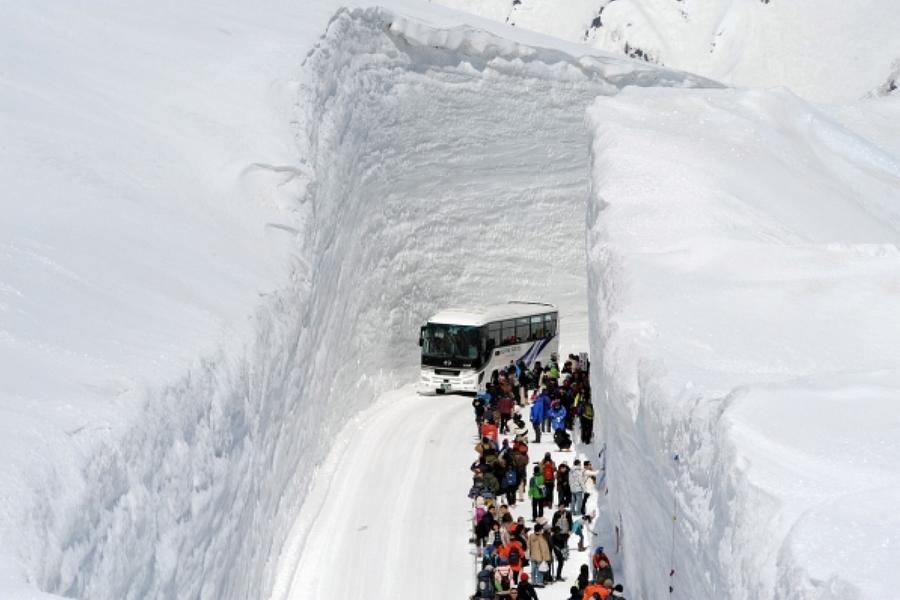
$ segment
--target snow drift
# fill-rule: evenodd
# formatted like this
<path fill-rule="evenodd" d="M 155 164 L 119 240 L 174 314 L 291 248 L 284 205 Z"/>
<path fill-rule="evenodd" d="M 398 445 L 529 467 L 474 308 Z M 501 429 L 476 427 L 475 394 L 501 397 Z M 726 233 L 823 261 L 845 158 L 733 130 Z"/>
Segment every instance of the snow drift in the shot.
<path fill-rule="evenodd" d="M 594 137 L 588 249 L 593 349 L 602 367 L 597 380 L 607 387 L 602 421 L 609 446 L 610 503 L 625 532 L 625 579 L 639 595 L 658 597 L 673 583 L 678 597 L 731 598 L 891 598 L 900 583 L 893 565 L 900 525 L 891 508 L 900 498 L 898 419 L 894 400 L 900 387 L 900 322 L 895 317 L 900 276 L 900 153 L 896 99 L 875 100 L 826 113 L 786 92 L 628 90 L 613 99 L 597 99 L 589 114 Z"/>

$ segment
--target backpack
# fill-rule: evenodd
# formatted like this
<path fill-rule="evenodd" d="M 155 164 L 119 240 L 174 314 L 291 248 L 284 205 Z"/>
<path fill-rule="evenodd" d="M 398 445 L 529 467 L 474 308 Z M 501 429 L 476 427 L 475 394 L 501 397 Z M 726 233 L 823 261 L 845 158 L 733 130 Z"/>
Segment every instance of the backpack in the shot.
<path fill-rule="evenodd" d="M 521 564 L 521 558 L 520 553 L 517 547 L 513 547 L 509 553 L 508 560 L 510 565 L 515 565 L 517 566 Z"/>
<path fill-rule="evenodd" d="M 483 570 L 477 575 L 477 588 L 476 597 L 484 599 L 491 599 L 495 597 L 495 590 L 492 579 L 493 579 L 491 571 Z"/>
<path fill-rule="evenodd" d="M 526 467 L 528 463 L 528 458 L 527 454 L 525 454 L 518 452 L 513 455 L 513 464 L 520 468 Z"/>
<path fill-rule="evenodd" d="M 508 469 L 504 474 L 503 481 L 503 485 L 505 489 L 514 488 L 517 482 L 516 472 L 512 469 Z"/>
<path fill-rule="evenodd" d="M 554 478 L 554 464 L 550 461 L 546 461 L 548 462 L 544 462 L 542 467 L 543 471 L 544 478 L 546 482 L 552 482 Z"/>

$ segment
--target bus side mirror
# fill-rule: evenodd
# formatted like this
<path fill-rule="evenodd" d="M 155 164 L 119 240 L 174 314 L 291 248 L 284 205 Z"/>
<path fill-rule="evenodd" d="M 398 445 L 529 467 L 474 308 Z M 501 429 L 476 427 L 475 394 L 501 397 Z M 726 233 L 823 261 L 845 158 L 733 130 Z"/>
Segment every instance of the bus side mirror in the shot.
<path fill-rule="evenodd" d="M 424 326 L 420 328 L 420 333 L 418 343 L 421 348 L 424 344 L 424 336 L 425 328 Z"/>

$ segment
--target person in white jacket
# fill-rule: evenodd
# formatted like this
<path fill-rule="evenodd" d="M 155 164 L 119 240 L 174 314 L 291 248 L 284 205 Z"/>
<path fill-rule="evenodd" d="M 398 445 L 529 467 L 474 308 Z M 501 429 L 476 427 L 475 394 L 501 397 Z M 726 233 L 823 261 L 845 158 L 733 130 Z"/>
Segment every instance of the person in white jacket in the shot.
<path fill-rule="evenodd" d="M 583 467 L 583 486 L 584 494 L 581 509 L 581 514 L 585 514 L 586 510 L 587 502 L 592 490 L 597 486 L 597 479 L 599 472 L 593 469 L 590 461 L 585 461 Z"/>
<path fill-rule="evenodd" d="M 585 489 L 584 484 L 584 471 L 580 460 L 576 459 L 569 473 L 569 485 L 572 496 L 572 513 L 576 516 L 582 514 L 582 507 Z"/>

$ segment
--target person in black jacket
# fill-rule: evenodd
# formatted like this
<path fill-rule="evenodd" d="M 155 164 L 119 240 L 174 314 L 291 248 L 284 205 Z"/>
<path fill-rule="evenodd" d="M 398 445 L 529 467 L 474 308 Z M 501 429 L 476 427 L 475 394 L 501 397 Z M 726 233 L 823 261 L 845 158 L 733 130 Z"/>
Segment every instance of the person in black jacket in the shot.
<path fill-rule="evenodd" d="M 524 572 L 521 573 L 517 587 L 518 595 L 519 600 L 539 600 L 538 596 L 534 587 L 529 580 L 528 574 Z"/>
<path fill-rule="evenodd" d="M 563 531 L 557 526 L 551 528 L 551 547 L 555 558 L 556 570 L 556 580 L 563 581 L 562 574 L 563 566 L 568 557 L 568 544 L 569 534 Z"/>

